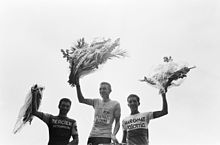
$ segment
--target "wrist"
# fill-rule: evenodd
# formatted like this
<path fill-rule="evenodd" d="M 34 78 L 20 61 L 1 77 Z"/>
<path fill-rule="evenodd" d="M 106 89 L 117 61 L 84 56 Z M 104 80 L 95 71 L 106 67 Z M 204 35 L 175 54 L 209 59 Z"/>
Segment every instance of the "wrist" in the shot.
<path fill-rule="evenodd" d="M 111 138 L 114 139 L 116 138 L 116 135 L 115 134 L 111 134 Z"/>

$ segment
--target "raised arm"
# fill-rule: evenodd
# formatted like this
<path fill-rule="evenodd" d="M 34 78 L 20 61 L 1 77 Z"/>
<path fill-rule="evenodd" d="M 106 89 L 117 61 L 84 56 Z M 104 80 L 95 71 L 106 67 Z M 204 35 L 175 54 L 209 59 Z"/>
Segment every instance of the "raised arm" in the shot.
<path fill-rule="evenodd" d="M 79 81 L 79 78 L 77 78 L 76 81 L 76 88 L 78 100 L 81 104 L 82 103 L 89 105 L 92 105 L 93 107 L 93 100 L 92 99 L 88 99 L 84 98 L 84 96 L 82 94 Z"/>
<path fill-rule="evenodd" d="M 49 115 L 47 114 L 42 113 L 44 112 L 39 112 L 37 109 L 37 102 L 38 92 L 39 94 L 38 90 L 31 89 L 33 90 L 31 90 L 32 96 L 32 115 L 36 116 L 37 117 L 46 123 L 50 122 L 49 121 Z"/>
<path fill-rule="evenodd" d="M 162 101 L 163 105 L 162 106 L 162 110 L 161 111 L 157 111 L 153 112 L 153 118 L 157 118 L 168 114 L 168 106 L 166 98 L 166 94 L 164 91 L 161 95 L 162 97 Z"/>

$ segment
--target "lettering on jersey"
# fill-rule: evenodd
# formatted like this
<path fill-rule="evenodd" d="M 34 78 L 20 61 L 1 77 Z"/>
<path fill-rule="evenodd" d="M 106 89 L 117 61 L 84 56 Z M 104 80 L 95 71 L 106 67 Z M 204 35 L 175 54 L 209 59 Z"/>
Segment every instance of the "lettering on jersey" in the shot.
<path fill-rule="evenodd" d="M 139 121 L 145 121 L 146 117 L 139 117 L 141 118 L 136 118 L 130 119 L 127 121 L 125 121 L 125 125 L 138 122 Z"/>
<path fill-rule="evenodd" d="M 68 126 L 57 125 L 53 125 L 54 128 L 59 128 L 70 129 L 70 127 Z"/>
<path fill-rule="evenodd" d="M 72 122 L 66 120 L 56 119 L 53 118 L 52 121 L 53 127 L 57 128 L 61 128 L 70 129 L 72 125 Z"/>
<path fill-rule="evenodd" d="M 146 127 L 145 123 L 139 123 L 135 124 L 131 124 L 127 126 L 129 130 L 140 128 L 145 128 Z"/>
<path fill-rule="evenodd" d="M 127 129 L 130 130 L 141 128 L 146 128 L 146 120 L 145 122 L 146 118 L 147 117 L 141 117 L 137 118 L 133 118 L 128 120 L 126 120 L 124 124 L 125 124 L 126 127 L 127 125 Z"/>
<path fill-rule="evenodd" d="M 110 111 L 106 110 L 103 110 L 101 114 L 100 115 L 96 115 L 95 119 L 95 123 L 99 124 L 103 124 L 103 125 L 111 123 L 110 122 Z"/>

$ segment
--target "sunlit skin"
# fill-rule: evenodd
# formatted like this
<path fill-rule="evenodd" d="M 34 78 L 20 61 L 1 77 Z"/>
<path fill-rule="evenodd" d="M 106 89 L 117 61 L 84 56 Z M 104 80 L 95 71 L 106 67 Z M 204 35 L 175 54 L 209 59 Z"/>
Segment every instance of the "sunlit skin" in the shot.
<path fill-rule="evenodd" d="M 103 106 L 106 102 L 109 102 L 110 100 L 110 98 L 109 97 L 112 90 L 111 89 L 111 85 L 109 83 L 105 82 L 101 82 L 99 89 L 100 96 L 102 97 Z M 114 113 L 117 115 L 115 117 L 114 115 L 115 126 L 113 130 L 113 134 L 112 132 L 110 139 L 115 143 L 118 143 L 118 141 L 116 137 L 116 135 L 120 127 L 120 104 L 118 109 L 117 107 L 117 109 Z M 88 99 L 84 98 L 84 96 L 82 94 L 79 81 L 79 78 L 76 78 L 76 86 L 77 96 L 80 103 L 82 103 L 93 106 L 94 108 L 94 103 L 93 105 L 94 100 L 92 99 Z M 94 137 L 91 137 L 88 139 L 92 138 Z"/>
<path fill-rule="evenodd" d="M 104 102 L 106 102 L 110 100 L 109 97 L 110 92 L 111 94 L 111 89 L 109 85 L 105 84 L 101 84 L 99 90 L 100 94 L 103 99 Z"/>
<path fill-rule="evenodd" d="M 131 115 L 139 113 L 138 108 L 140 104 L 137 99 L 136 97 L 129 97 L 127 101 L 128 103 L 128 105 L 131 111 Z"/>
<path fill-rule="evenodd" d="M 69 112 L 71 106 L 70 102 L 63 101 L 59 104 L 58 108 L 59 106 L 60 111 L 59 112 L 59 116 L 61 116 L 66 117 L 68 112 Z"/>

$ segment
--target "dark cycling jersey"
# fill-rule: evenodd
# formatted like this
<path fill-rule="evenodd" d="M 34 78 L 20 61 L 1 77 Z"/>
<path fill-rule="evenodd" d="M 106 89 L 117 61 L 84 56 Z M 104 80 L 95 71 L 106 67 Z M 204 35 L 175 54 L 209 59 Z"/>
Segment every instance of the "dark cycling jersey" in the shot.
<path fill-rule="evenodd" d="M 48 145 L 66 145 L 68 144 L 73 131 L 75 130 L 77 133 L 76 125 L 76 121 L 67 117 L 63 117 L 57 116 L 49 115 L 49 120 L 47 124 L 47 125 L 49 129 L 49 140 Z"/>

